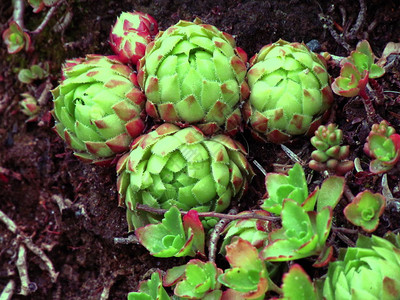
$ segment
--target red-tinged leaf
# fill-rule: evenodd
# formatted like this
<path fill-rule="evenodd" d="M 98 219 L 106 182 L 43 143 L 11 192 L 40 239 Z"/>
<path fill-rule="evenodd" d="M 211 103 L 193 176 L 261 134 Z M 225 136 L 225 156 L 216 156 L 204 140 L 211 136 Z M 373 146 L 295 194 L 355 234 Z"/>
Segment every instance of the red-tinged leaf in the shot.
<path fill-rule="evenodd" d="M 324 207 L 329 206 L 334 209 L 341 198 L 343 193 L 345 182 L 345 178 L 337 176 L 332 176 L 323 181 L 318 197 L 317 204 L 317 212 L 321 211 Z"/>
<path fill-rule="evenodd" d="M 240 238 L 234 238 L 230 244 L 226 246 L 226 258 L 231 266 L 231 267 L 236 268 L 242 268 L 246 270 L 260 270 L 261 268 L 260 260 L 257 249 L 251 245 L 251 243 L 247 241 Z"/>
<path fill-rule="evenodd" d="M 142 119 L 138 118 L 130 121 L 125 125 L 127 131 L 132 138 L 136 138 L 137 137 L 141 134 L 145 127 L 144 121 Z"/>
<path fill-rule="evenodd" d="M 205 255 L 204 249 L 205 239 L 205 235 L 203 226 L 198 216 L 198 214 L 196 210 L 190 210 L 183 218 L 183 225 L 186 235 L 189 235 L 189 230 L 191 230 L 194 236 L 193 239 L 193 250 L 202 254 Z"/>
<path fill-rule="evenodd" d="M 177 266 L 167 270 L 167 271 L 163 279 L 163 286 L 168 287 L 175 285 L 177 282 L 183 278 L 185 271 L 187 265 L 180 265 L 182 266 Z"/>

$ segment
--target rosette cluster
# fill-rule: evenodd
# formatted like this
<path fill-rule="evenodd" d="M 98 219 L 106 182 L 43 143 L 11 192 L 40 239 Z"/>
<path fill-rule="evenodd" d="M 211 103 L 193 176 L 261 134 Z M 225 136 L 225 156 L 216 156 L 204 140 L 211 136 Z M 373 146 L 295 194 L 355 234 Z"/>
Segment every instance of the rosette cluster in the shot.
<path fill-rule="evenodd" d="M 250 60 L 251 66 L 247 76 L 250 89 L 250 97 L 244 108 L 244 118 L 249 124 L 256 136 L 267 139 L 272 142 L 279 143 L 284 142 L 294 135 L 314 132 L 320 123 L 321 117 L 329 108 L 333 100 L 333 96 L 330 87 L 330 79 L 326 67 L 326 62 L 321 56 L 312 52 L 303 43 L 291 43 L 281 40 L 265 46 Z"/>
<path fill-rule="evenodd" d="M 145 126 L 142 114 L 146 98 L 137 85 L 136 76 L 130 68 L 122 63 L 117 58 L 98 55 L 87 55 L 86 58 L 76 59 L 66 63 L 63 68 L 63 79 L 59 86 L 52 91 L 54 99 L 54 116 L 56 120 L 55 128 L 57 132 L 74 151 L 75 155 L 85 161 L 101 164 L 106 164 L 113 160 L 116 154 L 128 151 L 130 143 L 142 132 Z"/>
<path fill-rule="evenodd" d="M 213 211 L 220 212 L 226 209 L 233 198 L 239 198 L 246 188 L 253 175 L 253 171 L 245 157 L 246 153 L 242 145 L 225 135 L 218 135 L 208 138 L 197 127 L 189 127 L 182 129 L 175 125 L 166 123 L 154 130 L 137 138 L 131 146 L 131 151 L 120 159 L 117 166 L 118 178 L 117 182 L 121 205 L 125 202 L 127 209 L 127 218 L 130 230 L 143 226 L 149 223 L 156 223 L 160 221 L 160 217 L 136 209 L 136 204 L 143 204 L 156 209 L 168 209 L 174 205 L 183 210 L 187 211 L 194 208 L 197 212 Z"/>
<path fill-rule="evenodd" d="M 206 134 L 212 134 L 222 129 L 230 134 L 234 134 L 238 131 L 242 119 L 239 104 L 248 97 L 248 87 L 245 81 L 247 55 L 240 48 L 236 48 L 233 37 L 220 31 L 214 26 L 202 24 L 198 20 L 194 22 L 180 21 L 175 25 L 160 33 L 153 42 L 148 45 L 145 56 L 139 63 L 138 78 L 139 83 L 147 98 L 146 110 L 149 115 L 157 120 L 178 124 L 195 124 Z"/>

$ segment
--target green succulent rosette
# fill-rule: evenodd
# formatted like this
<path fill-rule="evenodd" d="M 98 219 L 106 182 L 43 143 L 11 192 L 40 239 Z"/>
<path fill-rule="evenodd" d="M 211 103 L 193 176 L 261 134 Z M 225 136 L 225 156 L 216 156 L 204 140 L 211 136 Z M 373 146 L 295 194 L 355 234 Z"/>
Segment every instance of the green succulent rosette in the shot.
<path fill-rule="evenodd" d="M 120 158 L 117 165 L 118 178 L 117 183 L 120 201 L 120 205 L 126 204 L 129 230 L 136 229 L 150 223 L 158 223 L 162 217 L 135 209 L 137 204 L 143 204 L 153 208 L 168 209 L 175 204 L 179 209 L 187 211 L 193 209 L 199 212 L 212 211 L 221 212 L 227 208 L 233 198 L 240 198 L 254 174 L 250 165 L 245 158 L 246 153 L 242 145 L 225 135 L 218 135 L 208 138 L 197 127 L 189 127 L 182 129 L 172 124 L 166 123 L 147 134 L 138 137 L 132 145 L 129 153 Z"/>
<path fill-rule="evenodd" d="M 100 164 L 107 164 L 111 162 L 117 153 L 121 153 L 127 151 L 131 142 L 142 132 L 145 126 L 143 117 L 145 97 L 138 87 L 136 76 L 131 69 L 112 56 L 88 55 L 84 58 L 66 61 L 62 71 L 63 79 L 59 86 L 52 91 L 54 99 L 54 109 L 53 114 L 56 120 L 55 128 L 57 132 L 74 151 L 74 155 L 85 161 Z"/>
<path fill-rule="evenodd" d="M 229 134 L 235 134 L 241 126 L 241 113 L 239 107 L 241 100 L 248 98 L 248 86 L 245 80 L 247 55 L 242 49 L 235 47 L 235 42 L 232 36 L 222 32 L 212 25 L 202 24 L 198 19 L 194 22 L 180 21 L 163 32 L 159 33 L 155 40 L 147 46 L 145 56 L 141 59 L 138 74 L 138 81 L 147 98 L 146 107 L 147 114 L 156 119 L 176 124 L 194 124 L 206 134 L 212 134 L 222 129 Z"/>
<path fill-rule="evenodd" d="M 400 299 L 400 249 L 387 240 L 376 236 L 369 237 L 359 236 L 356 247 L 350 247 L 341 253 L 338 260 L 329 264 L 328 272 L 323 287 L 323 293 L 324 299 L 331 300 L 336 300 L 349 299 L 353 300 L 360 299 L 376 299 L 395 300 Z"/>
<path fill-rule="evenodd" d="M 330 85 L 330 79 L 326 67 L 326 63 L 321 56 L 312 52 L 302 43 L 290 43 L 282 39 L 274 43 L 265 46 L 250 60 L 251 66 L 247 76 L 250 89 L 250 97 L 243 110 L 245 119 L 249 124 L 255 136 L 277 143 L 281 143 L 291 138 L 291 136 L 314 132 L 321 122 L 321 118 L 331 105 L 333 97 Z"/>

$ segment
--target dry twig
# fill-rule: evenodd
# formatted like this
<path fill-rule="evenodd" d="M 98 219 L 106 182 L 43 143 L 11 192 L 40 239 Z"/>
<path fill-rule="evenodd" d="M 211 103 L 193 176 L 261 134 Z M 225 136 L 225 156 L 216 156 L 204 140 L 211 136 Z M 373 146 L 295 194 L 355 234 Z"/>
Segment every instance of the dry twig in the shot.
<path fill-rule="evenodd" d="M 11 300 L 14 293 L 15 287 L 15 282 L 14 280 L 10 280 L 5 287 L 0 295 L 0 299 L 3 300 Z"/>

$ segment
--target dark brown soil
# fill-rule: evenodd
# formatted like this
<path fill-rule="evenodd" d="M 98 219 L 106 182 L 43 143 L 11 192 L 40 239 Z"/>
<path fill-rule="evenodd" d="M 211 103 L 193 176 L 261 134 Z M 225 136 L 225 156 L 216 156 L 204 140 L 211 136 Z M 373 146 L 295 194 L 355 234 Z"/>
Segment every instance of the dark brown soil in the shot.
<path fill-rule="evenodd" d="M 151 268 L 167 269 L 177 263 L 183 263 L 183 259 L 157 259 L 150 256 L 142 246 L 114 244 L 114 237 L 128 237 L 124 208 L 118 207 L 115 167 L 105 168 L 84 164 L 76 159 L 52 130 L 53 122 L 49 117 L 52 104 L 50 94 L 37 121 L 26 123 L 27 117 L 20 112 L 18 104 L 21 93 L 29 90 L 38 97 L 44 87 L 43 81 L 38 81 L 29 86 L 17 81 L 17 71 L 38 62 L 50 62 L 52 85 L 56 86 L 62 62 L 68 58 L 80 57 L 89 53 L 112 54 L 108 44 L 109 31 L 120 12 L 136 10 L 147 12 L 154 16 L 163 30 L 181 19 L 192 20 L 197 17 L 235 36 L 239 47 L 243 48 L 251 57 L 264 45 L 282 38 L 289 41 L 309 42 L 315 38 L 318 51 L 327 51 L 336 55 L 348 56 L 348 52 L 332 36 L 320 21 L 319 14 L 327 14 L 339 25 L 336 32 L 342 27 L 345 32 L 354 24 L 360 10 L 358 2 L 341 0 L 327 1 L 298 0 L 286 1 L 273 0 L 267 1 L 160 0 L 116 1 L 73 0 L 61 6 L 44 31 L 34 38 L 34 52 L 9 55 L 3 44 L 0 50 L 0 209 L 18 225 L 23 234 L 30 236 L 35 244 L 45 250 L 59 274 L 57 282 L 52 284 L 40 258 L 28 251 L 27 257 L 29 277 L 38 287 L 27 299 L 100 299 L 105 286 L 111 286 L 109 299 L 126 299 L 127 292 L 136 290 L 139 281 L 143 279 Z M 368 39 L 376 55 L 380 56 L 387 42 L 400 42 L 400 13 L 398 0 L 367 0 L 367 13 L 358 35 L 346 39 L 353 49 L 359 40 Z M 366 171 L 370 159 L 361 150 L 370 126 L 366 121 L 365 111 L 361 100 L 336 97 L 334 121 L 345 131 L 345 140 L 352 147 L 351 159 L 359 157 Z M 279 146 L 254 141 L 246 129 L 238 138 L 249 148 L 249 161 L 257 160 L 268 172 L 293 163 Z M 20 286 L 19 276 L 15 266 L 19 240 L 0 222 L 0 293 L 11 278 L 15 280 L 18 293 Z M 385 93 L 385 103 L 376 107 L 380 117 L 387 120 L 400 132 L 400 99 L 396 93 Z M 347 182 L 354 195 L 366 187 L 378 193 L 382 190 L 380 176 L 362 175 L 354 173 L 347 176 Z M 265 191 L 263 174 L 257 169 L 257 174 L 246 196 L 241 200 L 240 209 L 254 208 Z M 400 229 L 400 206 L 392 203 L 386 209 L 376 234 L 382 235 L 387 231 Z M 384 91 L 400 91 L 400 70 L 399 63 L 378 80 Z M 301 137 L 286 145 L 307 162 L 312 149 L 307 138 Z M 0 32 L 5 29 L 12 16 L 11 0 L 3 0 L 0 5 Z M 399 171 L 396 167 L 389 174 L 389 186 L 395 198 L 400 197 Z M 28 6 L 24 18 L 27 28 L 34 29 L 46 13 L 34 14 Z M 54 25 L 67 11 L 73 14 L 72 22 L 61 32 L 54 32 Z M 345 202 L 338 205 L 336 225 L 354 228 L 340 216 Z M 70 205 L 61 212 L 53 195 L 61 197 Z M 311 186 L 316 186 L 323 179 L 315 173 L 311 179 Z M 338 238 L 336 247 L 346 246 L 345 242 Z M 358 235 L 347 235 L 353 242 Z M 347 12 L 343 24 L 341 11 Z M 26 298 L 15 295 L 15 299 Z"/>

